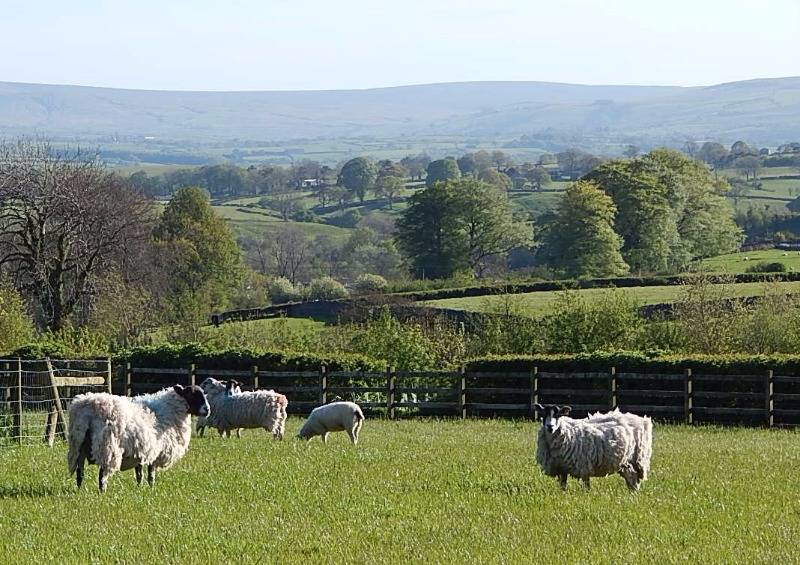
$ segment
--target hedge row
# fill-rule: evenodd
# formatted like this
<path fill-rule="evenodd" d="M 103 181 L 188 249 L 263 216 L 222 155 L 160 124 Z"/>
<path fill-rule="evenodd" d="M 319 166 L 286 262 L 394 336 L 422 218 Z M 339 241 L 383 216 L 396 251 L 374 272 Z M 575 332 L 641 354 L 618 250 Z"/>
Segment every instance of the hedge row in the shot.
<path fill-rule="evenodd" d="M 470 360 L 466 364 L 467 371 L 500 372 L 526 372 L 538 367 L 538 371 L 553 372 L 594 372 L 609 371 L 613 367 L 619 372 L 628 372 L 658 374 L 678 374 L 689 368 L 695 374 L 748 375 L 766 374 L 767 369 L 785 375 L 800 375 L 800 355 L 693 355 L 685 356 L 649 354 L 645 352 L 598 352 L 587 354 L 559 355 L 507 356 L 495 356 Z"/>
<path fill-rule="evenodd" d="M 241 348 L 227 349 L 215 349 L 199 344 L 187 344 L 138 347 L 120 351 L 112 356 L 112 362 L 116 365 L 123 365 L 128 362 L 137 367 L 188 368 L 192 363 L 202 368 L 219 369 L 246 370 L 256 366 L 261 370 L 269 371 L 298 370 L 308 371 L 317 370 L 324 366 L 333 371 L 381 371 L 385 369 L 385 363 L 374 360 L 362 355 L 353 354 L 317 355 L 304 353 L 264 351 Z M 9 357 L 38 358 L 49 356 L 55 358 L 67 358 L 71 356 L 53 348 L 44 348 L 36 346 L 28 346 L 12 353 Z"/>
<path fill-rule="evenodd" d="M 547 281 L 531 283 L 517 283 L 497 284 L 425 291 L 398 293 L 391 295 L 415 301 L 483 296 L 499 294 L 556 291 L 567 289 L 617 288 L 679 285 L 691 279 L 692 275 L 675 275 L 677 276 L 632 277 L 574 280 Z M 735 283 L 744 283 L 761 282 L 774 280 L 781 281 L 800 281 L 800 273 L 744 273 L 724 277 Z"/>

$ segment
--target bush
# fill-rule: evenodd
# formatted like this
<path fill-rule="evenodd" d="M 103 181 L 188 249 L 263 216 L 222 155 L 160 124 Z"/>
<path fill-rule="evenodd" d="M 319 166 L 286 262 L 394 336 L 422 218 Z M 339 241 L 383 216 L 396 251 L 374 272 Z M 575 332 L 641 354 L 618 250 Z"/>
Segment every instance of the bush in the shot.
<path fill-rule="evenodd" d="M 278 277 L 270 281 L 267 286 L 267 292 L 272 303 L 277 304 L 300 301 L 302 297 L 302 292 L 292 282 L 287 279 L 282 277 Z"/>
<path fill-rule="evenodd" d="M 25 303 L 21 296 L 10 284 L 2 283 L 0 287 L 0 352 L 6 352 L 11 351 L 32 340 L 34 335 L 34 328 L 32 320 L 27 313 Z"/>
<path fill-rule="evenodd" d="M 363 294 L 384 292 L 388 285 L 387 280 L 382 276 L 374 274 L 365 273 L 358 276 L 354 284 L 354 287 L 356 291 Z"/>
<path fill-rule="evenodd" d="M 762 261 L 754 264 L 746 269 L 746 272 L 751 273 L 782 273 L 787 271 L 787 268 L 785 264 L 781 262 L 770 262 Z"/>
<path fill-rule="evenodd" d="M 327 219 L 326 223 L 339 227 L 346 228 L 354 228 L 359 224 L 362 219 L 362 215 L 360 211 L 356 209 L 352 209 L 345 212 L 331 216 Z"/>
<path fill-rule="evenodd" d="M 346 289 L 341 283 L 330 277 L 324 277 L 312 280 L 309 286 L 308 293 L 309 300 L 333 300 L 345 298 L 349 295 Z"/>

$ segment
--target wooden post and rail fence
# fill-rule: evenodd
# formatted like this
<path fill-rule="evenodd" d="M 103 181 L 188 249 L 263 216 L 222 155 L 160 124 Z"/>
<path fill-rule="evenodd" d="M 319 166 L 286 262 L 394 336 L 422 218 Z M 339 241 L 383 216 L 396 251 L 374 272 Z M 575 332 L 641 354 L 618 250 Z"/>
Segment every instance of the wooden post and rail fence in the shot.
<path fill-rule="evenodd" d="M 398 371 L 390 368 L 383 372 L 330 371 L 324 367 L 317 371 L 263 371 L 256 367 L 238 370 L 204 368 L 193 365 L 183 368 L 134 367 L 129 364 L 124 367 L 124 394 L 129 395 L 151 392 L 172 384 L 200 384 L 205 378 L 234 379 L 242 384 L 243 390 L 273 389 L 289 397 L 289 413 L 306 414 L 315 407 L 329 402 L 337 397 L 358 402 L 366 410 L 392 418 L 419 415 L 469 417 L 534 417 L 534 404 L 569 404 L 578 418 L 589 412 L 615 409 L 649 415 L 657 419 L 690 424 L 707 423 L 759 425 L 768 427 L 800 425 L 800 376 L 775 374 L 771 369 L 761 374 L 739 375 L 696 374 L 690 368 L 675 374 L 649 374 L 617 371 L 614 367 L 598 372 L 554 372 L 533 370 L 520 372 L 492 371 Z"/>

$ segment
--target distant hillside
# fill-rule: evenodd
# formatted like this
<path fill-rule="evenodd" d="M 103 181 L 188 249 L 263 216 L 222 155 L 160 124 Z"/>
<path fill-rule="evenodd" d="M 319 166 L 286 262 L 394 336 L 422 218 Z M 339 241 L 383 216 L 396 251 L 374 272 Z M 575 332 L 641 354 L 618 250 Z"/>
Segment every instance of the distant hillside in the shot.
<path fill-rule="evenodd" d="M 716 138 L 727 141 L 742 138 L 761 144 L 775 144 L 800 137 L 800 77 L 746 81 L 707 87 L 592 86 L 537 82 L 487 82 L 455 83 L 344 91 L 202 92 L 145 91 L 69 86 L 0 83 L 0 135 L 37 134 L 57 137 L 94 138 L 111 135 L 153 137 L 160 139 L 203 141 L 239 139 L 263 140 L 440 134 L 509 139 L 547 129 L 577 135 L 638 136 L 655 141 L 686 138 Z"/>

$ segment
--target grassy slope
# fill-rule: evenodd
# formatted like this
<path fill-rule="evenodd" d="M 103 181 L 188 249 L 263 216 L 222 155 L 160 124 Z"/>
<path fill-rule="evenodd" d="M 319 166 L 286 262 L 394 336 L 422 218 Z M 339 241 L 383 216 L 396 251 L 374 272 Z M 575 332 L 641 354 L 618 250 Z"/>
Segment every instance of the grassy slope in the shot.
<path fill-rule="evenodd" d="M 583 562 L 791 562 L 796 560 L 800 531 L 800 502 L 790 494 L 799 490 L 800 445 L 794 432 L 757 430 L 657 426 L 651 477 L 637 496 L 628 494 L 620 477 L 596 479 L 588 493 L 571 480 L 569 492 L 561 493 L 554 479 L 543 476 L 533 461 L 535 425 L 529 422 L 493 421 L 399 421 L 371 420 L 366 423 L 358 449 L 352 449 L 343 434 L 335 434 L 326 448 L 317 440 L 307 445 L 290 439 L 278 444 L 261 432 L 245 432 L 243 439 L 195 438 L 185 459 L 159 476 L 155 490 L 135 486 L 131 471 L 114 476 L 104 497 L 95 490 L 96 468 L 90 466 L 82 493 L 66 473 L 64 445 L 51 450 L 43 446 L 0 450 L 0 477 L 3 518 L 0 522 L 0 562 L 249 562 L 258 560 L 296 562 Z M 298 429 L 299 419 L 289 420 L 288 438 Z"/>
<path fill-rule="evenodd" d="M 777 249 L 766 249 L 768 250 L 748 251 L 722 255 L 702 260 L 702 265 L 707 269 L 713 272 L 738 273 L 744 273 L 748 267 L 752 267 L 754 263 L 763 261 L 772 262 L 780 262 L 787 266 L 791 271 L 800 271 L 800 254 L 796 251 L 785 251 Z M 744 257 L 748 258 L 747 262 Z"/>
<path fill-rule="evenodd" d="M 426 301 L 419 303 L 435 307 L 472 311 L 491 311 L 494 307 L 499 306 L 508 295 L 496 295 Z M 619 289 L 638 303 L 645 304 L 672 302 L 678 299 L 684 291 L 680 285 L 670 286 L 636 287 Z M 533 315 L 542 313 L 554 302 L 560 291 L 525 293 L 513 295 L 511 299 L 528 314 Z M 743 283 L 730 286 L 730 296 L 752 296 L 763 294 L 765 286 L 761 283 Z M 590 299 L 604 293 L 607 289 L 587 289 L 578 291 L 583 296 Z M 800 292 L 800 282 L 791 282 L 787 283 L 779 283 L 780 287 L 792 292 Z"/>

